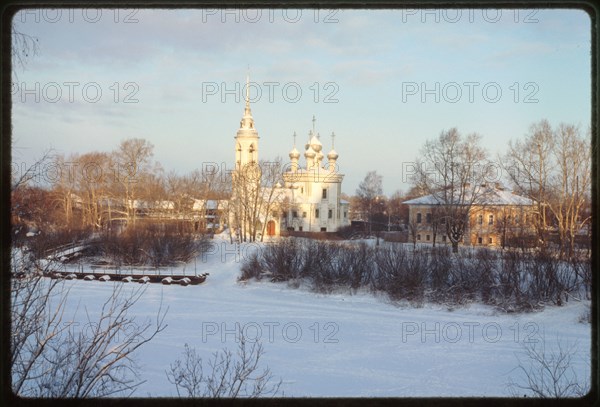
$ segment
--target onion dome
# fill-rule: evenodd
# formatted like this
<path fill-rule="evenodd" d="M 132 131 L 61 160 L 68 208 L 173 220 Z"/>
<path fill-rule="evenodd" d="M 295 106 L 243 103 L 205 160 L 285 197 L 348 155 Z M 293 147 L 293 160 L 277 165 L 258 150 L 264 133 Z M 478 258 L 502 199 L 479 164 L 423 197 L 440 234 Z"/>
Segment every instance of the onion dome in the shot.
<path fill-rule="evenodd" d="M 339 156 L 335 150 L 333 149 L 327 154 L 327 158 L 330 160 L 336 160 Z"/>
<path fill-rule="evenodd" d="M 313 135 L 310 141 L 310 146 L 314 151 L 318 153 L 319 152 L 322 150 L 322 144 L 318 138 L 313 134 Z"/>
<path fill-rule="evenodd" d="M 298 151 L 295 146 L 290 152 L 289 155 L 290 159 L 294 160 L 295 159 L 299 159 L 300 155 L 299 151 Z"/>
<path fill-rule="evenodd" d="M 313 150 L 311 146 L 309 146 L 304 155 L 307 159 L 310 158 L 310 159 L 314 158 L 316 154 L 314 150 Z"/>

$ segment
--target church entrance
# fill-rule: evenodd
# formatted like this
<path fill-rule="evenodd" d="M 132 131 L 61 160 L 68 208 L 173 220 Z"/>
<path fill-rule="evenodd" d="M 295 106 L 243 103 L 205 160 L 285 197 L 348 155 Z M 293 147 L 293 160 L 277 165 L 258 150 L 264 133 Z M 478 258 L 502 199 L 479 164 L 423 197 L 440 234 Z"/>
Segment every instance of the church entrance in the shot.
<path fill-rule="evenodd" d="M 267 235 L 270 236 L 274 236 L 275 234 L 275 222 L 272 220 L 270 220 L 267 224 Z"/>

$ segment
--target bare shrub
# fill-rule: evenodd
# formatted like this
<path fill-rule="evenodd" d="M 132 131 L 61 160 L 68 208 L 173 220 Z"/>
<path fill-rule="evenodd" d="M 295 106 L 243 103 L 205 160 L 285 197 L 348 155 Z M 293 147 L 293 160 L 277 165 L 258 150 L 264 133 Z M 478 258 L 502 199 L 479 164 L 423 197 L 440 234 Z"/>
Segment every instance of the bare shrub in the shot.
<path fill-rule="evenodd" d="M 426 274 L 422 256 L 414 252 L 411 260 L 407 252 L 402 245 L 390 245 L 377 251 L 375 255 L 375 262 L 378 272 L 376 277 L 373 282 L 373 287 L 378 290 L 385 291 L 392 300 L 405 299 L 418 302 L 422 301 L 424 292 L 424 286 Z"/>
<path fill-rule="evenodd" d="M 258 363 L 265 352 L 260 342 L 253 342 L 250 346 L 244 337 L 240 335 L 239 345 L 235 355 L 226 348 L 213 354 L 207 365 L 197 353 L 195 348 L 191 348 L 186 343 L 183 355 L 183 360 L 179 359 L 174 362 L 166 372 L 167 380 L 175 386 L 179 397 L 235 398 L 242 397 L 253 398 L 275 396 L 279 394 L 282 381 L 274 381 L 272 373 L 268 367 L 261 369 Z"/>
<path fill-rule="evenodd" d="M 262 276 L 263 267 L 261 262 L 259 253 L 253 252 L 249 258 L 244 261 L 241 267 L 241 274 L 237 281 L 244 281 L 253 278 L 260 280 Z"/>
<path fill-rule="evenodd" d="M 147 265 L 156 267 L 173 265 L 179 262 L 187 262 L 204 250 L 208 245 L 208 238 L 204 235 L 198 237 L 175 224 L 141 224 L 129 227 L 119 235 L 106 234 L 101 238 L 100 247 L 104 256 L 108 257 L 117 265 Z"/>

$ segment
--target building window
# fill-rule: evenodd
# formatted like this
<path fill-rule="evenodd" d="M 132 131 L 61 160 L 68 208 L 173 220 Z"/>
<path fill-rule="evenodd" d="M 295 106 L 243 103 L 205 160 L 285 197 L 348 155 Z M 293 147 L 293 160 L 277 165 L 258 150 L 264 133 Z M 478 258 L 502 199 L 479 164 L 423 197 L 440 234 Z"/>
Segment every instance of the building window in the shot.
<path fill-rule="evenodd" d="M 275 212 L 272 212 L 272 216 L 273 218 L 277 218 L 278 215 L 277 212 L 273 211 Z"/>
<path fill-rule="evenodd" d="M 429 241 L 430 241 L 430 235 L 428 235 L 430 234 L 426 235 L 426 240 Z"/>
<path fill-rule="evenodd" d="M 432 215 L 431 213 L 427 213 L 426 216 L 426 223 L 430 224 L 432 221 Z"/>
<path fill-rule="evenodd" d="M 347 213 L 348 212 L 344 211 L 344 219 L 348 218 L 347 217 Z"/>
<path fill-rule="evenodd" d="M 419 242 L 421 239 L 421 235 L 419 234 L 417 234 L 416 238 Z"/>
<path fill-rule="evenodd" d="M 442 242 L 446 242 L 446 235 L 443 235 L 442 238 Z"/>
<path fill-rule="evenodd" d="M 519 224 L 520 220 L 519 215 L 515 215 L 515 223 L 518 224 Z"/>
<path fill-rule="evenodd" d="M 477 218 L 477 223 L 480 225 L 482 225 L 483 221 L 483 217 L 480 213 Z"/>
<path fill-rule="evenodd" d="M 300 193 L 303 194 L 304 193 L 304 189 L 302 186 L 300 189 Z"/>
<path fill-rule="evenodd" d="M 301 226 L 299 226 L 299 231 L 303 231 L 303 227 Z"/>
<path fill-rule="evenodd" d="M 416 216 L 416 223 L 421 223 L 422 221 L 422 217 L 421 213 L 417 213 Z"/>
<path fill-rule="evenodd" d="M 319 216 L 319 209 L 315 209 L 315 218 L 317 218 L 318 220 Z"/>
<path fill-rule="evenodd" d="M 483 242 L 482 238 L 483 237 L 478 237 L 478 244 L 482 244 L 482 240 Z"/>
<path fill-rule="evenodd" d="M 327 189 L 323 188 L 325 189 L 322 189 L 322 199 L 327 199 Z"/>
<path fill-rule="evenodd" d="M 494 221 L 494 215 L 489 215 L 488 224 L 489 225 L 493 225 Z"/>
<path fill-rule="evenodd" d="M 320 231 L 322 232 L 326 232 L 326 227 L 321 227 Z"/>
<path fill-rule="evenodd" d="M 330 208 L 328 211 L 328 218 L 331 219 L 332 219 L 333 215 L 333 212 Z"/>
<path fill-rule="evenodd" d="M 307 217 L 307 213 L 308 212 L 304 211 L 302 213 L 302 218 L 306 218 Z"/>
<path fill-rule="evenodd" d="M 299 217 L 298 216 L 298 212 L 294 210 L 292 213 L 292 217 L 295 218 Z"/>
<path fill-rule="evenodd" d="M 490 236 L 490 238 L 488 238 L 488 244 L 493 244 L 493 240 Z"/>

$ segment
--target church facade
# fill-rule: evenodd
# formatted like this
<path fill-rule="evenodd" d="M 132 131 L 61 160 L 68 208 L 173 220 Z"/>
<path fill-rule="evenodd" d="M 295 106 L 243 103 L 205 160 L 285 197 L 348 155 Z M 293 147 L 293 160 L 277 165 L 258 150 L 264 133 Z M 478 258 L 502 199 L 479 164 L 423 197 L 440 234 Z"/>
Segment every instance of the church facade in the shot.
<path fill-rule="evenodd" d="M 315 117 L 304 148 L 304 162 L 300 163 L 301 155 L 295 146 L 296 136 L 294 132 L 294 145 L 289 154 L 289 162 L 281 167 L 280 181 L 273 185 L 246 183 L 245 187 L 240 189 L 240 180 L 259 164 L 259 137 L 251 112 L 247 85 L 244 115 L 240 122 L 240 126 L 235 137 L 235 169 L 232 173 L 232 206 L 233 211 L 230 215 L 230 224 L 235 230 L 256 228 L 269 237 L 280 235 L 281 231 L 312 232 L 334 232 L 350 223 L 348 211 L 349 203 L 341 198 L 343 174 L 339 173 L 337 161 L 339 156 L 334 147 L 335 134 L 331 133 L 331 149 L 325 156 L 319 134 L 315 130 Z M 241 212 L 248 207 L 248 200 L 259 202 L 255 209 L 255 214 L 249 224 L 247 218 L 242 219 Z"/>

